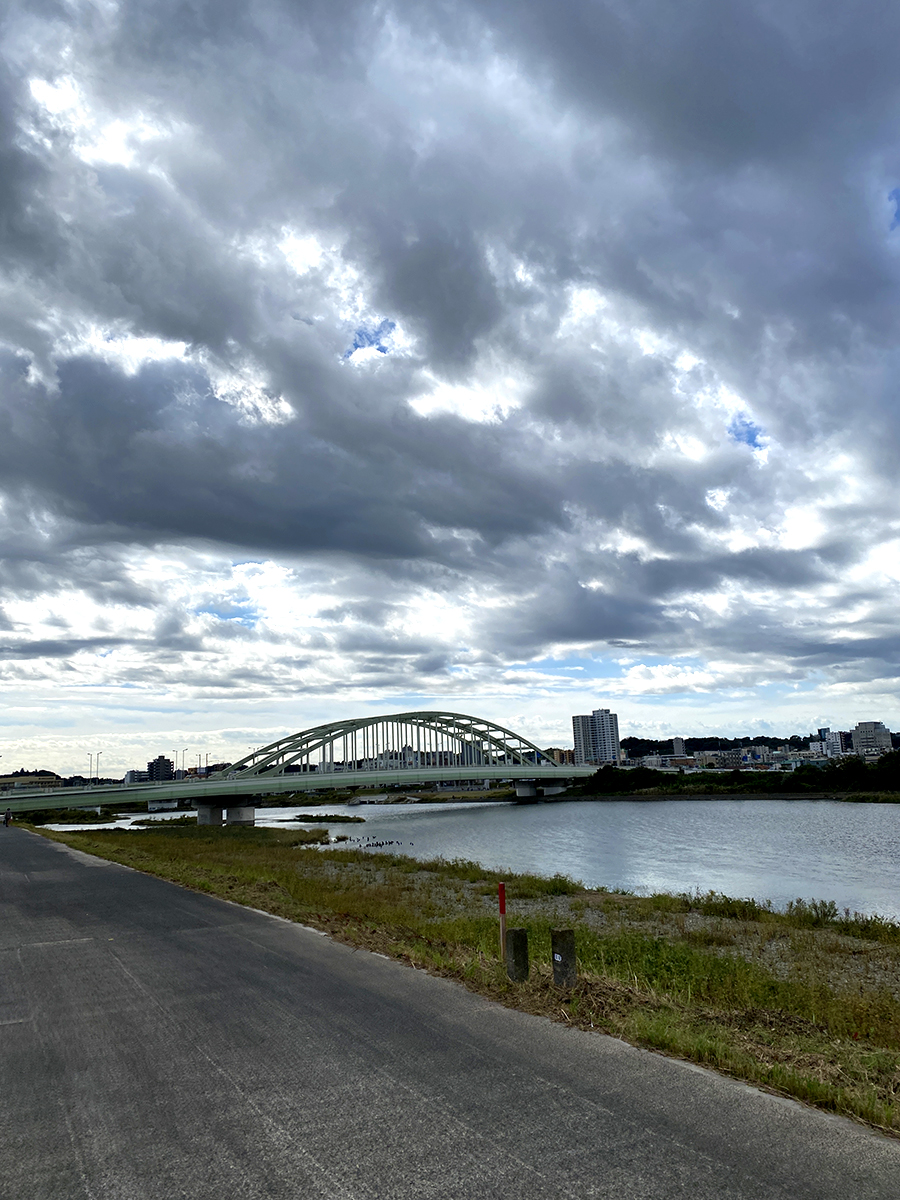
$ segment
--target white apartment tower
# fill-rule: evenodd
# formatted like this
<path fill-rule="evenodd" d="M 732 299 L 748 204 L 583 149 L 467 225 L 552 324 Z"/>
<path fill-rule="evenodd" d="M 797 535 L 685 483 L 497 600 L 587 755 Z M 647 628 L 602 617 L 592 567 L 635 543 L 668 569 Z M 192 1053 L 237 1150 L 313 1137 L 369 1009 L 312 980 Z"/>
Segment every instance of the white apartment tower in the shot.
<path fill-rule="evenodd" d="M 620 747 L 617 715 L 608 709 L 599 709 L 588 715 L 573 715 L 574 755 L 576 764 L 619 762 Z"/>

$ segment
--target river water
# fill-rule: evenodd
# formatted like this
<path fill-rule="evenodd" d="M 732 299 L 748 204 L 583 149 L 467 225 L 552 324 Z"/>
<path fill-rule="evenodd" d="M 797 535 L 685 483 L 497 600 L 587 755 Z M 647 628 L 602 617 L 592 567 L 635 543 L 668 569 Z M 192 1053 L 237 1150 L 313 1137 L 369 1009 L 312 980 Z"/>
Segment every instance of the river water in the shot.
<path fill-rule="evenodd" d="M 568 875 L 590 886 L 621 887 L 636 892 L 714 890 L 730 895 L 770 901 L 780 908 L 793 898 L 834 900 L 839 908 L 900 919 L 900 805 L 799 800 L 645 801 L 570 802 L 529 805 L 450 802 L 441 804 L 328 806 L 327 813 L 363 816 L 365 824 L 331 824 L 332 835 L 348 835 L 350 843 L 424 858 L 471 859 L 491 869 Z M 297 824 L 284 818 L 315 809 L 291 808 L 257 808 L 257 824 L 285 828 Z"/>
<path fill-rule="evenodd" d="M 520 806 L 506 804 L 372 805 L 327 810 L 364 816 L 366 825 L 333 825 L 332 834 L 347 834 L 355 843 L 394 843 L 383 848 L 423 858 L 466 858 L 495 869 L 551 875 L 562 872 L 590 886 L 623 887 L 635 892 L 712 890 L 784 906 L 790 899 L 832 899 L 841 908 L 900 919 L 900 805 L 850 804 L 827 801 L 740 800 L 736 801 L 640 801 L 566 802 Z M 288 815 L 284 809 L 258 811 L 260 823 Z"/>

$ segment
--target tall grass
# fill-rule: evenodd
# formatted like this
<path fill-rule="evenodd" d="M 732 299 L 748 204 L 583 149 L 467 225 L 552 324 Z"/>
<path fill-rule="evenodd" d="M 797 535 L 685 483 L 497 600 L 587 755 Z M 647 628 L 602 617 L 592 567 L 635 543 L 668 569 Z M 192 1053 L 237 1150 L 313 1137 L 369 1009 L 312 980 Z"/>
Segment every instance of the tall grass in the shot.
<path fill-rule="evenodd" d="M 900 929 L 885 920 L 841 913 L 829 901 L 794 902 L 781 914 L 768 905 L 713 893 L 635 897 L 588 891 L 568 877 L 491 872 L 470 861 L 417 860 L 358 849 L 311 848 L 304 838 L 319 838 L 325 831 L 159 826 L 148 829 L 44 834 L 191 887 L 326 929 L 341 940 L 378 949 L 458 979 L 501 1002 L 592 1028 L 710 1065 L 818 1105 L 854 1115 L 887 1128 L 900 1127 L 894 1094 L 900 1085 L 900 1004 L 890 990 L 873 986 L 839 990 L 825 983 L 819 967 L 829 954 L 839 961 L 848 938 L 879 944 L 881 954 L 900 958 Z M 499 961 L 497 920 L 492 898 L 505 877 L 511 922 L 527 929 L 534 970 L 527 985 L 511 985 Z M 555 990 L 549 966 L 551 928 L 561 921 L 575 927 L 580 979 L 572 993 Z M 738 952 L 734 944 L 737 930 L 788 939 L 796 967 L 784 978 Z M 599 927 L 586 919 L 590 908 L 601 908 L 606 923 Z M 709 920 L 698 930 L 684 924 L 689 913 Z"/>

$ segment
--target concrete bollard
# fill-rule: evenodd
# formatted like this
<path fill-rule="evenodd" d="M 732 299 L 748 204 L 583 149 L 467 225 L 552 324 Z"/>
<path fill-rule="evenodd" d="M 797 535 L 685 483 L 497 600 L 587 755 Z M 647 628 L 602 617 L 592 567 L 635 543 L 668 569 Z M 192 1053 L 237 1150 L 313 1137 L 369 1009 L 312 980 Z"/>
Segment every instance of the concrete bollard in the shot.
<path fill-rule="evenodd" d="M 500 952 L 502 961 L 506 963 L 506 931 L 507 927 L 506 904 L 505 882 L 499 882 L 498 887 L 499 917 L 500 929 Z"/>
<path fill-rule="evenodd" d="M 554 983 L 559 987 L 570 988 L 574 986 L 577 980 L 577 969 L 574 930 L 570 929 L 551 931 L 551 946 Z"/>
<path fill-rule="evenodd" d="M 524 982 L 529 976 L 529 961 L 527 929 L 506 929 L 506 962 L 508 977 L 515 982 Z"/>

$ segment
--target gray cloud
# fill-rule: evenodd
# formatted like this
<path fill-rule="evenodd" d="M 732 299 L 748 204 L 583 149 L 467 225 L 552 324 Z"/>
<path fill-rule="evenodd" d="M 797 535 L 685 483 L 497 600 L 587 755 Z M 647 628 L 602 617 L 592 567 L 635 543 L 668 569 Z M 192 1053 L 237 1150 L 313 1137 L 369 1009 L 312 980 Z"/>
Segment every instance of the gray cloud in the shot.
<path fill-rule="evenodd" d="M 0 585 L 15 663 L 133 648 L 121 677 L 158 682 L 169 657 L 186 656 L 184 677 L 231 689 L 357 686 L 441 690 L 550 653 L 693 655 L 773 679 L 816 670 L 880 681 L 897 667 L 891 542 L 900 526 L 896 497 L 896 202 L 900 162 L 891 134 L 900 95 L 892 51 L 900 18 L 874 2 L 859 8 L 693 3 L 677 12 L 657 3 L 496 4 L 494 0 L 390 8 L 359 2 L 182 5 L 157 1 L 100 13 L 18 4 L 8 21 L 0 89 L 0 343 Z M 245 556 L 280 563 L 296 598 L 289 615 L 252 615 L 227 564 Z M 143 566 L 166 548 L 217 559 L 195 595 L 174 600 Z M 113 624 L 51 638 L 54 598 L 72 593 Z"/>

